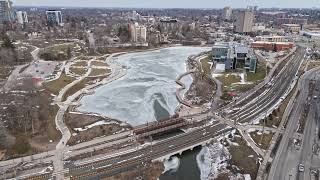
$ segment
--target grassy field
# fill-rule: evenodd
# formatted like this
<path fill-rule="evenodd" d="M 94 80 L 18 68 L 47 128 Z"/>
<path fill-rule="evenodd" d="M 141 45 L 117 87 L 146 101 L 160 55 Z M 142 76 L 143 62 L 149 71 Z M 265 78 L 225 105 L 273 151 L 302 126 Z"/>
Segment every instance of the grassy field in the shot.
<path fill-rule="evenodd" d="M 84 75 L 87 71 L 87 69 L 83 68 L 75 68 L 71 67 L 70 70 L 71 72 L 77 75 L 81 75 L 80 76 Z"/>
<path fill-rule="evenodd" d="M 273 133 L 269 132 L 269 134 L 263 133 L 265 134 L 258 134 L 258 131 L 254 131 L 256 132 L 251 132 L 250 135 L 254 141 L 257 145 L 259 147 L 265 150 L 267 150 L 269 146 L 273 136 Z"/>
<path fill-rule="evenodd" d="M 72 48 L 71 49 L 75 48 L 76 45 L 73 43 L 69 43 L 71 44 L 62 44 L 49 47 L 45 48 L 44 51 L 52 51 L 57 52 L 61 51 L 66 52 L 68 48 Z"/>
<path fill-rule="evenodd" d="M 207 55 L 209 56 L 205 58 L 200 61 L 202 68 L 205 73 L 206 74 L 210 76 L 211 76 L 211 69 L 212 71 L 211 64 L 208 62 L 211 62 L 211 55 Z"/>
<path fill-rule="evenodd" d="M 92 68 L 92 70 L 89 76 L 97 76 L 104 75 L 111 72 L 111 70 L 109 69 L 104 69 Z"/>
<path fill-rule="evenodd" d="M 253 82 L 257 84 L 259 82 L 263 80 L 266 76 L 267 71 L 266 64 L 263 62 L 259 62 L 257 66 L 257 68 L 256 73 L 248 72 L 247 73 L 247 81 L 249 82 Z"/>
<path fill-rule="evenodd" d="M 236 91 L 241 93 L 246 92 L 254 88 L 255 85 L 253 84 L 238 84 L 233 87 L 237 90 Z"/>
<path fill-rule="evenodd" d="M 240 82 L 241 79 L 240 76 L 231 74 L 225 74 L 224 76 L 220 76 L 216 78 L 224 85 L 222 86 L 227 86 L 228 88 L 231 84 L 235 83 Z"/>
<path fill-rule="evenodd" d="M 62 73 L 59 79 L 49 82 L 44 83 L 44 87 L 53 94 L 58 95 L 61 89 L 75 80 L 75 78 L 67 76 L 65 73 Z"/>
<path fill-rule="evenodd" d="M 86 87 L 86 85 L 88 81 L 85 79 L 81 81 L 72 87 L 66 92 L 62 98 L 62 102 L 63 101 L 67 100 L 67 98 L 75 93 L 80 90 Z"/>
<path fill-rule="evenodd" d="M 88 62 L 86 61 L 77 61 L 73 64 L 71 65 L 74 66 L 83 66 L 84 67 L 88 65 Z"/>
<path fill-rule="evenodd" d="M 108 64 L 104 62 L 100 61 L 93 61 L 92 60 L 91 65 L 96 66 L 108 66 Z"/>
<path fill-rule="evenodd" d="M 50 104 L 50 108 L 51 110 L 49 112 L 48 116 L 48 120 L 47 129 L 48 137 L 50 140 L 57 141 L 61 138 L 61 132 L 56 129 L 55 118 L 57 113 L 59 109 L 60 108 L 56 105 L 51 106 Z"/>

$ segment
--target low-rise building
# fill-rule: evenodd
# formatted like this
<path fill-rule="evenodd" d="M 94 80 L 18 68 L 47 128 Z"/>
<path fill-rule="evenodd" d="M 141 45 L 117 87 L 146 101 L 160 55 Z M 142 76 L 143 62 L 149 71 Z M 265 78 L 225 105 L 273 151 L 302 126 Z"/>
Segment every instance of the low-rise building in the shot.
<path fill-rule="evenodd" d="M 245 45 L 236 43 L 218 43 L 213 46 L 212 50 L 213 60 L 216 65 L 220 67 L 223 63 L 226 70 L 230 70 L 239 68 L 243 68 L 247 70 L 247 71 L 254 72 L 256 71 L 257 59 L 252 49 Z"/>
<path fill-rule="evenodd" d="M 258 36 L 254 39 L 257 41 L 272 42 L 283 42 L 287 41 L 288 38 L 285 36 Z"/>
<path fill-rule="evenodd" d="M 292 49 L 294 45 L 292 42 L 271 42 L 261 41 L 258 41 L 251 43 L 251 48 L 264 50 L 269 51 L 274 51 L 276 52 L 285 50 L 290 49 Z"/>
<path fill-rule="evenodd" d="M 283 24 L 281 27 L 283 28 L 285 32 L 294 33 L 296 34 L 300 32 L 301 28 L 301 25 L 297 24 Z"/>
<path fill-rule="evenodd" d="M 276 21 L 277 25 L 290 24 L 306 25 L 308 21 L 307 19 L 299 18 L 277 18 Z"/>

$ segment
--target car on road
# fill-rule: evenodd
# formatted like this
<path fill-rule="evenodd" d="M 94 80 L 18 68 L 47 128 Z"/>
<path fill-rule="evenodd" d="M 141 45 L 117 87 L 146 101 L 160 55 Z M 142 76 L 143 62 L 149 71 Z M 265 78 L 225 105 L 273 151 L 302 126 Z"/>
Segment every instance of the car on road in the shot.
<path fill-rule="evenodd" d="M 304 165 L 303 164 L 299 164 L 298 167 L 299 172 L 304 172 Z"/>

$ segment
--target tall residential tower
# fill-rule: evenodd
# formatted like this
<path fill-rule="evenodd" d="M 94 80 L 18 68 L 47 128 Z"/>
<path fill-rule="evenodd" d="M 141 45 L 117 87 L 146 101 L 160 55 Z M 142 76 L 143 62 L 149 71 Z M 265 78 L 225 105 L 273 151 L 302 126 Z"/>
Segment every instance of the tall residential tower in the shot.
<path fill-rule="evenodd" d="M 62 20 L 62 16 L 61 11 L 53 10 L 48 10 L 47 12 L 46 10 L 47 22 L 49 26 L 53 26 L 56 25 L 61 26 L 63 25 Z"/>
<path fill-rule="evenodd" d="M 235 25 L 235 32 L 240 33 L 247 33 L 252 32 L 253 22 L 254 17 L 253 12 L 249 10 L 244 10 L 246 11 L 240 11 L 237 17 L 237 19 Z"/>
<path fill-rule="evenodd" d="M 2 24 L 6 22 L 8 23 L 12 23 L 15 20 L 14 13 L 12 5 L 12 1 L 8 0 L 0 0 L 0 24 Z"/>
<path fill-rule="evenodd" d="M 224 8 L 223 11 L 223 15 L 222 16 L 223 20 L 231 20 L 232 11 L 231 7 L 228 6 Z"/>

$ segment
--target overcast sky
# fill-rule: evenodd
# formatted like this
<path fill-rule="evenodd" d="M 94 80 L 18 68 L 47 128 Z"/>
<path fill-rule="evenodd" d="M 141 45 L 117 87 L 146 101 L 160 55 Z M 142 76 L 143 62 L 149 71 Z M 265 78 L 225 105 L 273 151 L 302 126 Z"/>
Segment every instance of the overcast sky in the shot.
<path fill-rule="evenodd" d="M 227 5 L 233 7 L 245 7 L 251 5 L 262 7 L 280 7 L 285 8 L 289 7 L 296 8 L 303 8 L 320 7 L 320 0 L 13 0 L 14 5 L 35 6 L 62 6 L 85 7 L 130 7 L 153 8 L 219 8 L 223 7 Z"/>

